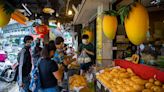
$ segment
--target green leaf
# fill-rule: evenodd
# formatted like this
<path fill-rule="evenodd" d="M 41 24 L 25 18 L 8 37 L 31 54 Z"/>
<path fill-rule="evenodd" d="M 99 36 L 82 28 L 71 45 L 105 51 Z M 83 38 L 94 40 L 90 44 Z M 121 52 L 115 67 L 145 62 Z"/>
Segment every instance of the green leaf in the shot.
<path fill-rule="evenodd" d="M 124 22 L 124 16 L 120 15 L 121 22 L 122 26 Z"/>
<path fill-rule="evenodd" d="M 122 6 L 118 11 L 119 16 L 120 14 L 121 24 L 125 23 L 124 22 L 125 16 L 126 18 L 129 14 L 130 10 L 130 6 L 128 5 L 126 6 Z"/>
<path fill-rule="evenodd" d="M 108 10 L 110 11 L 104 11 L 104 13 L 102 14 L 113 16 L 117 16 L 118 15 L 117 11 L 113 10 Z"/>

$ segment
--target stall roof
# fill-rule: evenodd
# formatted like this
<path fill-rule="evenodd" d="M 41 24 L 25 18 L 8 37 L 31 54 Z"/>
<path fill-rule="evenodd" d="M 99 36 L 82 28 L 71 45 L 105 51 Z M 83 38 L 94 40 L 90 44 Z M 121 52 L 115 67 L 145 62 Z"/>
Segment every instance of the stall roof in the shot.
<path fill-rule="evenodd" d="M 77 7 L 77 12 L 76 12 L 73 20 L 73 24 L 85 24 L 87 23 L 95 17 L 96 15 L 97 10 L 97 6 L 100 5 L 100 4 L 105 2 L 105 4 L 109 4 L 110 2 L 115 3 L 117 10 L 120 6 L 125 5 L 126 5 L 132 2 L 134 0 L 82 0 L 82 2 L 78 8 Z M 157 0 L 140 0 L 140 1 L 148 10 L 149 11 L 151 12 L 152 11 L 164 10 L 164 0 L 160 0 L 160 2 L 156 4 L 154 4 L 150 3 Z"/>
<path fill-rule="evenodd" d="M 77 11 L 77 13 L 75 13 L 74 20 L 73 19 L 73 24 L 82 24 L 87 23 L 95 16 L 96 16 L 98 5 L 103 4 L 104 3 L 110 5 L 108 4 L 114 2 L 117 0 L 82 0 L 82 2 L 78 8 Z"/>
<path fill-rule="evenodd" d="M 7 2 L 17 9 L 21 10 L 24 15 L 25 15 L 31 19 L 40 18 L 42 18 L 46 19 L 52 16 L 56 16 L 56 13 L 60 14 L 59 15 L 59 17 L 55 17 L 62 22 L 62 21 L 64 22 L 68 22 L 72 21 L 73 17 L 74 16 L 67 16 L 66 11 L 67 2 L 69 2 L 68 7 L 70 9 L 72 9 L 72 5 L 76 6 L 75 7 L 79 6 L 77 5 L 80 4 L 82 0 L 5 0 L 3 1 Z M 49 3 L 50 1 L 51 6 L 55 11 L 55 13 L 51 14 L 53 15 L 43 13 L 42 9 L 44 8 L 48 1 Z M 24 4 L 27 8 L 32 14 L 33 15 L 29 15 L 29 14 L 25 8 L 24 8 L 22 4 Z"/>

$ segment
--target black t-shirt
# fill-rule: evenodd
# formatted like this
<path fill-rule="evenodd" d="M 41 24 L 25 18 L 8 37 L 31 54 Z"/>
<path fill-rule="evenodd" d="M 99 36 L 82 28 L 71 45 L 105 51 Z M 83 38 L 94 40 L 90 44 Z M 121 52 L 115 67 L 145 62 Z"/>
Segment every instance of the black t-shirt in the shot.
<path fill-rule="evenodd" d="M 82 43 L 81 45 L 80 43 L 79 50 L 80 54 L 84 48 L 85 49 L 89 51 L 94 52 L 94 48 L 93 44 L 90 43 L 86 45 Z M 94 57 L 94 56 L 89 54 L 88 55 L 93 61 Z"/>
<path fill-rule="evenodd" d="M 40 62 L 39 66 L 39 70 L 41 82 L 41 87 L 44 88 L 48 88 L 53 87 L 57 85 L 57 79 L 54 77 L 53 72 L 56 72 L 58 70 L 58 66 L 55 61 L 53 61 L 49 59 L 42 59 Z"/>

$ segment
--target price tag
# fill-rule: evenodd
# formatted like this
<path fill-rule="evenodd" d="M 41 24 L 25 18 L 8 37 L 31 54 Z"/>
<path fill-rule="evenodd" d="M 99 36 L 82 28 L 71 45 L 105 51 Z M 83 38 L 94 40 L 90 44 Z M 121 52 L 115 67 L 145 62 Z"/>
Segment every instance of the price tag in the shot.
<path fill-rule="evenodd" d="M 101 85 L 97 80 L 97 85 L 99 89 L 101 89 Z"/>

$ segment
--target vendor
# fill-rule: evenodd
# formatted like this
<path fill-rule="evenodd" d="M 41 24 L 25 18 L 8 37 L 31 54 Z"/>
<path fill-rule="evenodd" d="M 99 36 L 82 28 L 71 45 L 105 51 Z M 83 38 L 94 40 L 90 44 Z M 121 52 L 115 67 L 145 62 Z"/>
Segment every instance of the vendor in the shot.
<path fill-rule="evenodd" d="M 82 44 L 80 44 L 79 49 L 80 55 L 81 53 L 85 53 L 91 58 L 91 62 L 81 64 L 80 66 L 81 70 L 80 69 L 80 74 L 83 74 L 85 72 L 83 71 L 88 71 L 89 67 L 93 65 L 94 61 L 94 48 L 93 44 L 88 41 L 89 37 L 88 35 L 84 34 L 82 37 Z"/>

